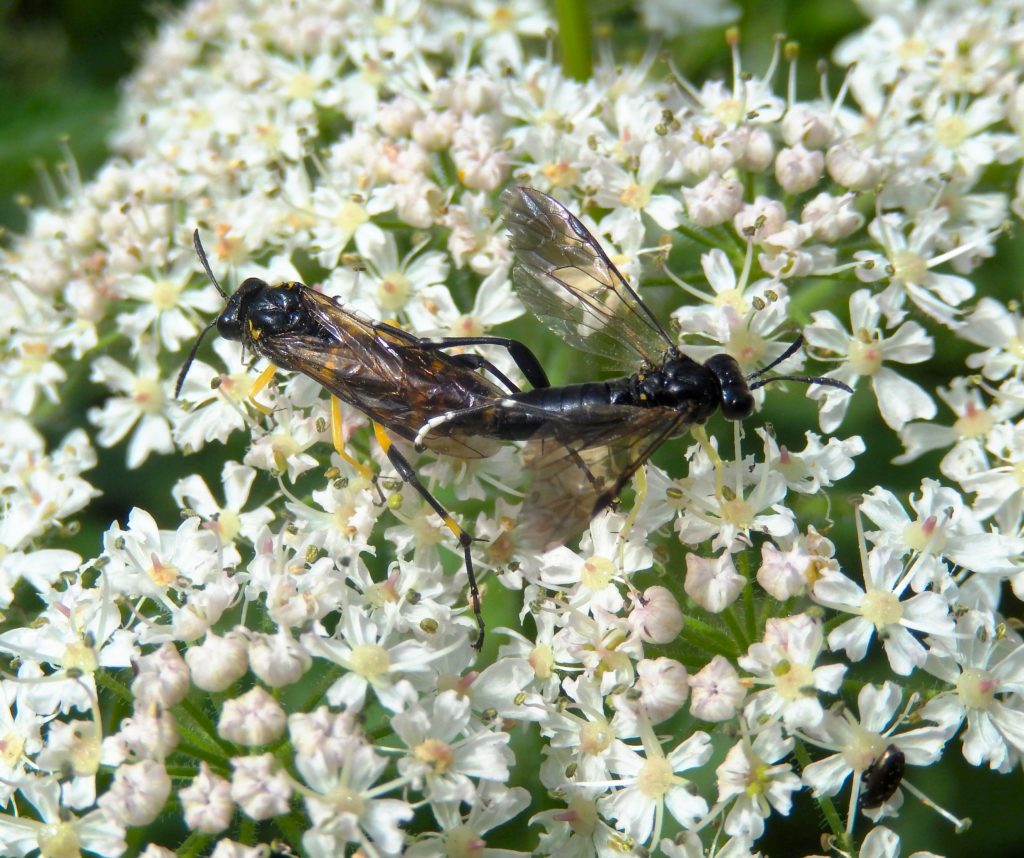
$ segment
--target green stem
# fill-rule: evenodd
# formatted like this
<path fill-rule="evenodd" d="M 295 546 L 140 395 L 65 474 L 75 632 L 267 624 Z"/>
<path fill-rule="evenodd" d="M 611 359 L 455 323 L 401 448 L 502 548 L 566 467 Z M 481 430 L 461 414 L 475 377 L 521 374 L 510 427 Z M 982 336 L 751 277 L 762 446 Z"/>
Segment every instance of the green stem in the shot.
<path fill-rule="evenodd" d="M 204 852 L 206 847 L 212 841 L 212 835 L 196 831 L 191 833 L 181 845 L 177 849 L 178 858 L 195 858 Z"/>
<path fill-rule="evenodd" d="M 830 828 L 837 839 L 837 844 L 844 854 L 854 855 L 850 850 L 851 844 L 847 842 L 845 828 L 839 813 L 831 799 L 823 796 L 816 799 Z M 802 770 L 812 762 L 812 760 L 803 741 L 797 740 L 794 749 L 794 755 Z"/>
<path fill-rule="evenodd" d="M 720 615 L 732 634 L 736 648 L 741 652 L 747 647 L 749 642 L 735 611 L 733 606 L 731 606 L 723 611 Z"/>
<path fill-rule="evenodd" d="M 228 756 L 234 756 L 238 750 L 230 743 L 225 741 L 218 735 L 216 727 L 204 712 L 190 699 L 186 697 L 179 705 L 190 717 L 194 724 Z"/>
<path fill-rule="evenodd" d="M 555 4 L 558 26 L 559 41 L 561 46 L 563 70 L 567 76 L 579 81 L 586 81 L 592 76 L 593 60 L 592 32 L 587 0 L 556 0 Z"/>
<path fill-rule="evenodd" d="M 735 641 L 723 632 L 692 616 L 688 616 L 680 636 L 689 643 L 708 652 L 735 657 L 739 654 Z"/>

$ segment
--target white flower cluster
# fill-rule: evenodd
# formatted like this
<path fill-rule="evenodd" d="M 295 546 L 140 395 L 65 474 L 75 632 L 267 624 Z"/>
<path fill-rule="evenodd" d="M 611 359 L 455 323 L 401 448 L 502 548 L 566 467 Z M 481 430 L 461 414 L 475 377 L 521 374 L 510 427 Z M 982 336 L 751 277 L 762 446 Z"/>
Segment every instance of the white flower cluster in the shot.
<path fill-rule="evenodd" d="M 221 857 L 262 855 L 256 823 L 307 855 L 589 855 L 752 856 L 773 814 L 789 815 L 795 800 L 819 800 L 841 851 L 896 856 L 900 839 L 881 826 L 855 841 L 855 821 L 898 813 L 921 768 L 958 749 L 970 764 L 1010 773 L 1024 760 L 1024 639 L 1006 619 L 1024 596 L 1024 326 L 1017 304 L 976 294 L 970 274 L 991 255 L 1011 213 L 1024 214 L 1024 179 L 1000 179 L 1021 168 L 1024 92 L 1023 0 L 862 3 L 873 22 L 837 50 L 848 72 L 835 97 L 796 98 L 796 49 L 780 44 L 767 72 L 746 72 L 734 33 L 732 80 L 697 84 L 654 72 L 653 53 L 636 66 L 603 62 L 588 82 L 569 80 L 545 53 L 542 37 L 553 24 L 540 0 L 428 2 L 200 0 L 163 25 L 126 90 L 112 158 L 89 183 L 67 162 L 64 199 L 32 212 L 30 226 L 0 256 L 0 486 L 0 653 L 0 853 L 123 855 L 128 831 L 174 812 L 193 849 Z M 251 404 L 256 376 L 238 345 L 219 338 L 196 359 L 176 401 L 173 382 L 192 342 L 224 304 L 196 266 L 190 234 L 198 226 L 222 282 L 301 280 L 369 318 L 390 320 L 419 336 L 478 336 L 520 315 L 496 194 L 513 182 L 563 199 L 635 285 L 647 271 L 678 287 L 674 319 L 693 358 L 728 351 L 749 374 L 783 352 L 801 312 L 815 357 L 836 364 L 827 375 L 857 390 L 816 386 L 821 431 L 836 432 L 869 386 L 883 422 L 905 445 L 896 464 L 919 490 L 907 499 L 882 484 L 865 493 L 855 515 L 859 552 L 836 553 L 825 502 L 843 504 L 842 482 L 877 439 L 807 437 L 798 451 L 759 427 L 756 453 L 699 436 L 683 479 L 649 466 L 632 507 L 598 515 L 580 545 L 533 553 L 516 544 L 524 466 L 511 445 L 483 460 L 424 459 L 417 471 L 434 488 L 454 487 L 453 510 L 482 510 L 469 528 L 486 604 L 513 603 L 495 659 L 480 667 L 451 535 L 428 505 L 389 471 L 376 485 L 331 450 L 330 402 L 309 377 L 283 374 Z M 80 475 L 97 461 L 84 427 L 49 450 L 38 430 L 77 363 L 110 395 L 87 415 L 99 446 L 122 445 L 129 469 L 155 455 L 216 451 L 240 431 L 249 443 L 241 462 L 225 457 L 218 487 L 197 473 L 167 487 L 184 514 L 173 526 L 138 507 L 106 529 L 100 556 L 87 560 L 59 546 L 72 518 L 98 494 Z M 933 354 L 971 348 L 963 372 L 935 392 L 900 372 Z M 697 241 L 706 286 L 694 287 L 667 268 Z M 487 848 L 488 833 L 529 810 L 501 835 L 518 850 Z M 913 464 L 938 449 L 945 484 Z M 515 378 L 510 358 L 490 350 L 488 360 Z M 345 414 L 344 436 L 364 426 L 361 414 Z M 356 456 L 371 456 L 364 432 L 355 433 Z M 849 785 L 845 816 L 830 800 Z M 934 392 L 952 414 L 939 426 Z M 708 21 L 732 13 L 707 3 Z"/>

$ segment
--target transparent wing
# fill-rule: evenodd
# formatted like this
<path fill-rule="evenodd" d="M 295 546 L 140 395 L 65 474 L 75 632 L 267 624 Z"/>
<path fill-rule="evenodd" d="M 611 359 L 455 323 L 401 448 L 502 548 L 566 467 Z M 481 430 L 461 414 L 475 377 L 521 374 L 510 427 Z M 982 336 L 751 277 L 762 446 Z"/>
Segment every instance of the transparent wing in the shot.
<path fill-rule="evenodd" d="M 639 362 L 657 363 L 673 345 L 671 338 L 616 268 L 593 236 L 575 216 L 556 200 L 536 190 L 524 187 L 513 187 L 503 193 L 504 215 L 516 260 L 512 277 L 517 293 L 527 307 L 552 330 L 575 347 L 610 359 L 623 367 L 634 368 Z"/>
<path fill-rule="evenodd" d="M 524 452 L 524 460 L 531 476 L 531 484 L 517 529 L 517 543 L 525 548 L 543 551 L 564 543 L 581 532 L 597 514 L 612 503 L 632 476 L 665 440 L 684 431 L 689 424 L 687 415 L 673 409 L 637 409 L 625 406 L 609 406 L 607 417 L 613 418 L 611 411 L 630 410 L 629 422 L 620 421 L 617 428 L 611 424 L 583 439 L 590 447 L 554 438 L 539 439 L 528 443 Z"/>
<path fill-rule="evenodd" d="M 461 365 L 435 349 L 417 348 L 415 338 L 362 319 L 319 293 L 306 289 L 302 294 L 307 310 L 319 320 L 329 337 L 300 334 L 281 334 L 260 338 L 256 348 L 277 366 L 304 374 L 399 437 L 413 441 L 420 426 L 437 415 L 472 407 L 505 395 L 504 391 L 470 368 Z M 465 458 L 479 458 L 492 455 L 502 444 L 488 438 L 467 436 L 462 438 L 431 437 L 425 446 L 438 453 Z"/>

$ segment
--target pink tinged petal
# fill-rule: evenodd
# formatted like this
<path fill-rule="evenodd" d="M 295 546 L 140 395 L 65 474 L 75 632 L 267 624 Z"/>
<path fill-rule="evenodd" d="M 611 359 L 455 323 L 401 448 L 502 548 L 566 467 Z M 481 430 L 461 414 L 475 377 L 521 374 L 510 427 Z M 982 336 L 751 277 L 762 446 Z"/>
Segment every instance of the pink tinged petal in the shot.
<path fill-rule="evenodd" d="M 821 398 L 823 404 L 819 411 L 819 426 L 824 433 L 832 433 L 841 425 L 853 397 L 844 391 L 821 387 L 824 392 L 820 397 L 815 395 L 811 398 Z"/>
<path fill-rule="evenodd" d="M 881 316 L 881 308 L 869 289 L 861 289 L 852 294 L 849 301 L 851 328 L 855 331 L 863 329 L 869 331 L 875 329 Z"/>
<path fill-rule="evenodd" d="M 829 648 L 834 651 L 842 649 L 851 661 L 860 661 L 866 654 L 875 629 L 872 623 L 861 617 L 855 617 L 843 623 L 832 631 L 828 637 Z"/>
<path fill-rule="evenodd" d="M 944 303 L 956 306 L 960 304 L 973 296 L 975 292 L 974 286 L 967 278 L 957 275 L 937 273 L 931 270 L 923 285 L 940 297 Z"/>
<path fill-rule="evenodd" d="M 822 707 L 816 698 L 800 698 L 785 705 L 783 709 L 783 721 L 789 730 L 813 727 L 820 723 L 824 714 Z"/>
<path fill-rule="evenodd" d="M 933 400 L 920 386 L 887 367 L 883 366 L 870 378 L 876 396 L 881 416 L 890 427 L 897 431 L 901 430 L 909 421 L 917 419 L 931 419 L 935 414 L 937 409 Z"/>
<path fill-rule="evenodd" d="M 858 694 L 857 702 L 860 724 L 866 730 L 877 733 L 883 733 L 895 715 L 902 701 L 902 692 L 899 686 L 892 682 L 886 682 L 879 686 L 868 684 L 863 687 Z"/>
<path fill-rule="evenodd" d="M 841 664 L 835 665 L 826 665 L 816 668 L 813 672 L 814 686 L 817 690 L 829 693 L 834 693 L 838 691 L 842 683 L 846 670 L 846 666 Z"/>
<path fill-rule="evenodd" d="M 851 612 L 859 611 L 865 597 L 865 591 L 853 581 L 838 571 L 826 570 L 819 580 L 815 582 L 813 589 L 813 596 L 816 601 L 828 607 Z"/>
<path fill-rule="evenodd" d="M 802 781 L 813 790 L 815 797 L 822 796 L 830 796 L 836 794 L 842 787 L 852 770 L 842 754 L 836 754 L 822 760 L 814 762 L 804 768 L 802 774 Z"/>
<path fill-rule="evenodd" d="M 1005 740 L 1015 749 L 1018 754 L 1024 754 L 1024 712 L 998 700 L 993 703 L 989 710 L 993 723 Z"/>
<path fill-rule="evenodd" d="M 913 321 L 907 321 L 893 335 L 885 340 L 883 346 L 884 361 L 908 364 L 921 363 L 931 358 L 934 353 L 934 340 L 921 325 Z"/>
<path fill-rule="evenodd" d="M 635 840 L 646 842 L 653 828 L 655 809 L 655 804 L 635 788 L 626 788 L 617 791 L 599 800 L 599 806 L 602 814 L 621 823 L 617 826 Z"/>
<path fill-rule="evenodd" d="M 509 764 L 511 760 L 511 752 L 508 747 L 509 737 L 507 733 L 498 733 L 476 739 L 456 753 L 457 769 L 468 776 L 488 780 L 504 782 L 509 777 Z"/>
<path fill-rule="evenodd" d="M 968 719 L 968 726 L 962 735 L 963 750 L 964 758 L 972 765 L 978 766 L 987 761 L 991 769 L 1001 770 L 1007 765 L 1009 757 L 1007 747 L 987 712 L 973 711 Z"/>
<path fill-rule="evenodd" d="M 908 765 L 921 766 L 933 765 L 941 756 L 945 745 L 951 736 L 951 731 L 945 727 L 939 726 L 929 726 L 901 733 L 897 735 L 899 749 L 904 753 Z"/>
<path fill-rule="evenodd" d="M 401 849 L 405 836 L 400 825 L 413 817 L 413 810 L 407 802 L 395 799 L 380 799 L 369 801 L 361 818 L 362 827 L 370 834 L 378 848 L 385 853 L 397 854 Z"/>
<path fill-rule="evenodd" d="M 812 324 L 804 328 L 803 333 L 806 341 L 809 345 L 842 355 L 847 354 L 850 348 L 850 335 L 836 316 L 828 311 L 819 311 L 812 313 Z"/>
<path fill-rule="evenodd" d="M 670 790 L 665 798 L 665 805 L 673 817 L 684 826 L 694 823 L 706 814 L 708 810 L 708 805 L 705 799 L 694 793 L 686 786 L 680 786 Z"/>
<path fill-rule="evenodd" d="M 880 487 L 876 487 L 864 497 L 861 504 L 861 512 L 878 526 L 884 530 L 901 533 L 911 520 L 894 494 Z"/>
<path fill-rule="evenodd" d="M 945 598 L 934 592 L 928 591 L 918 594 L 902 603 L 903 611 L 902 625 L 916 631 L 935 636 L 949 636 L 955 631 L 955 623 L 949 612 L 949 605 Z"/>
<path fill-rule="evenodd" d="M 900 852 L 900 839 L 894 832 L 883 826 L 876 826 L 865 837 L 859 853 L 862 858 L 899 858 Z"/>
<path fill-rule="evenodd" d="M 128 446 L 126 461 L 129 469 L 138 468 L 153 452 L 162 453 L 171 453 L 174 448 L 169 425 L 165 419 L 156 415 L 148 415 L 143 417 Z"/>
<path fill-rule="evenodd" d="M 902 676 L 908 676 L 914 669 L 923 665 L 927 656 L 927 650 L 911 633 L 901 626 L 895 626 L 887 628 L 887 636 L 884 642 L 884 647 L 890 666 L 895 673 Z"/>
<path fill-rule="evenodd" d="M 681 201 L 667 195 L 654 195 L 643 210 L 663 229 L 670 230 L 674 229 L 681 224 L 683 208 Z"/>
<path fill-rule="evenodd" d="M 949 545 L 943 552 L 944 556 L 966 569 L 983 574 L 1010 575 L 1021 571 L 1018 557 L 1024 549 L 1024 540 L 1014 537 L 990 533 L 957 536 L 956 545 Z"/>

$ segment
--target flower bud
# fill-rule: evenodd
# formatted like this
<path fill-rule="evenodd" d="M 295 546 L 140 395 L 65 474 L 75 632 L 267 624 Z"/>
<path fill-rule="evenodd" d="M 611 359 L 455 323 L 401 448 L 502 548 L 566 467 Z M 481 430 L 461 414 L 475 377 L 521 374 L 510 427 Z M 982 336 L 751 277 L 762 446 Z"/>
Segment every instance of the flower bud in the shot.
<path fill-rule="evenodd" d="M 801 193 L 814 187 L 822 177 L 825 159 L 821 152 L 806 149 L 801 145 L 782 150 L 775 158 L 775 176 L 781 187 L 788 193 Z"/>
<path fill-rule="evenodd" d="M 412 136 L 414 141 L 428 151 L 440 151 L 449 147 L 458 121 L 456 115 L 450 111 L 430 112 L 412 126 Z"/>
<path fill-rule="evenodd" d="M 732 719 L 743 702 L 746 693 L 736 669 L 725 657 L 718 655 L 695 675 L 691 676 L 689 684 L 691 697 L 690 711 L 693 716 L 706 721 L 720 722 Z"/>
<path fill-rule="evenodd" d="M 180 790 L 179 794 L 186 824 L 191 830 L 195 830 L 208 834 L 215 834 L 225 829 L 230 825 L 235 806 L 231 796 L 231 785 L 227 780 L 212 773 L 206 762 L 201 762 L 199 774 L 195 777 L 190 785 Z"/>
<path fill-rule="evenodd" d="M 193 683 L 204 691 L 217 692 L 225 690 L 244 675 L 248 668 L 247 646 L 245 641 L 240 635 L 232 634 L 221 637 L 209 631 L 201 645 L 191 647 L 186 651 L 185 660 L 190 669 Z"/>
<path fill-rule="evenodd" d="M 117 735 L 125 750 L 137 758 L 162 760 L 169 756 L 180 740 L 180 736 L 176 718 L 170 710 L 151 704 L 137 705 L 134 714 L 121 722 Z"/>
<path fill-rule="evenodd" d="M 780 124 L 782 138 L 789 147 L 804 146 L 810 149 L 822 149 L 831 142 L 835 135 L 835 122 L 830 113 L 826 110 L 806 104 L 797 104 L 790 108 L 783 117 Z"/>
<path fill-rule="evenodd" d="M 267 753 L 256 757 L 235 757 L 231 761 L 234 770 L 231 782 L 231 797 L 250 818 L 257 820 L 262 820 L 287 813 L 292 792 L 292 785 L 289 777 L 271 754 Z"/>
<path fill-rule="evenodd" d="M 641 693 L 635 704 L 643 710 L 652 724 L 656 724 L 666 720 L 676 714 L 685 702 L 689 691 L 688 674 L 686 668 L 676 660 L 664 657 L 654 659 L 643 659 L 637 665 L 637 680 L 633 687 Z"/>
<path fill-rule="evenodd" d="M 852 190 L 867 190 L 875 187 L 881 179 L 882 168 L 878 159 L 870 156 L 850 140 L 845 140 L 829 148 L 825 158 L 829 175 L 838 184 Z"/>
<path fill-rule="evenodd" d="M 744 205 L 733 219 L 733 225 L 740 237 L 743 241 L 751 240 L 760 243 L 783 227 L 786 221 L 786 210 L 781 202 L 764 197 L 758 196 L 753 203 Z"/>
<path fill-rule="evenodd" d="M 853 206 L 853 194 L 847 194 L 840 197 L 835 197 L 827 193 L 822 193 L 806 204 L 801 214 L 801 220 L 812 227 L 814 237 L 822 242 L 833 243 L 854 233 L 864 224 L 864 218 Z"/>
<path fill-rule="evenodd" d="M 662 586 L 651 586 L 644 591 L 641 598 L 634 600 L 634 606 L 628 618 L 629 626 L 645 643 L 666 644 L 675 640 L 684 626 L 684 618 L 677 600 L 670 590 Z"/>
<path fill-rule="evenodd" d="M 324 705 L 309 713 L 294 713 L 288 717 L 289 735 L 297 757 L 318 761 L 325 770 L 333 770 L 341 766 L 353 746 L 365 742 L 365 735 L 360 724 L 357 711 L 350 709 L 340 712 L 333 712 Z"/>
<path fill-rule="evenodd" d="M 739 167 L 748 171 L 759 173 L 767 170 L 774 160 L 775 156 L 775 146 L 771 134 L 764 128 L 759 126 L 755 127 L 745 126 L 737 130 L 738 139 L 742 140 L 743 144 L 742 155 L 738 163 Z M 738 137 L 741 132 L 745 133 L 742 138 Z"/>
<path fill-rule="evenodd" d="M 717 558 L 704 558 L 689 553 L 686 558 L 687 571 L 684 586 L 685 592 L 699 605 L 706 610 L 715 613 L 721 612 L 735 600 L 745 585 L 746 579 L 736 571 L 731 554 L 724 552 Z"/>
<path fill-rule="evenodd" d="M 736 215 L 742 205 L 743 189 L 739 181 L 734 178 L 728 179 L 712 172 L 708 177 L 692 188 L 683 188 L 682 193 L 689 218 L 696 225 L 702 227 L 716 226 L 727 221 Z"/>
<path fill-rule="evenodd" d="M 116 770 L 111 788 L 96 802 L 116 821 L 127 826 L 143 826 L 153 822 L 163 811 L 171 789 L 171 781 L 163 765 L 153 760 L 144 760 L 134 764 L 121 766 Z"/>
<path fill-rule="evenodd" d="M 273 688 L 283 687 L 300 679 L 312 664 L 311 656 L 291 635 L 286 629 L 281 628 L 276 635 L 254 634 L 249 645 L 249 664 L 252 671 L 262 682 Z"/>
<path fill-rule="evenodd" d="M 255 687 L 239 697 L 226 701 L 223 706 L 218 724 L 218 734 L 225 739 L 247 747 L 262 745 L 275 740 L 281 736 L 285 728 L 286 716 L 280 704 L 262 687 Z"/>
<path fill-rule="evenodd" d="M 416 101 L 406 96 L 397 96 L 389 102 L 383 104 L 377 109 L 376 117 L 378 125 L 385 135 L 392 137 L 403 137 L 408 135 L 415 122 L 421 118 L 422 112 Z"/>
<path fill-rule="evenodd" d="M 165 708 L 170 708 L 183 700 L 190 687 L 188 668 L 175 647 L 167 641 L 160 648 L 153 652 L 138 658 L 134 663 L 137 674 L 132 683 L 132 690 L 138 703 L 152 703 Z"/>

